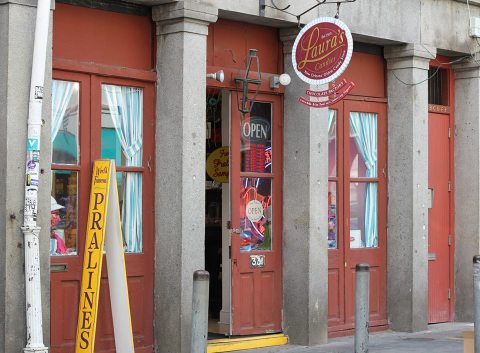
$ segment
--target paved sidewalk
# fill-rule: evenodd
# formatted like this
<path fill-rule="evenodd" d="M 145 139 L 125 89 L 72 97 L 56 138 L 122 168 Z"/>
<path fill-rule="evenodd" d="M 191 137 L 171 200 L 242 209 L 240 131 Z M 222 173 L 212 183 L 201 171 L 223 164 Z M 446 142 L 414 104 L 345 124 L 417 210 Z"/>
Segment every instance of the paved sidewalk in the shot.
<path fill-rule="evenodd" d="M 427 331 L 412 333 L 402 333 L 390 331 L 371 333 L 369 339 L 370 343 L 369 348 L 369 353 L 463 353 L 463 331 L 473 330 L 473 324 L 469 323 L 447 323 L 443 324 L 430 325 Z M 331 339 L 328 344 L 317 346 L 309 347 L 294 345 L 239 351 L 236 352 L 253 353 L 354 353 L 354 337 L 344 337 L 339 338 Z"/>

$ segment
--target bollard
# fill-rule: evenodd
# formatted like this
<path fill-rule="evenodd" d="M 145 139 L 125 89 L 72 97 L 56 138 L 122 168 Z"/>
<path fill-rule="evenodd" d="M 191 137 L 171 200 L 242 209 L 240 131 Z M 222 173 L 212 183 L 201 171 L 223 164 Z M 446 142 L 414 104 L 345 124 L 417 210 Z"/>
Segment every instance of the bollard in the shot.
<path fill-rule="evenodd" d="M 193 284 L 192 307 L 192 325 L 191 348 L 191 353 L 207 353 L 208 322 L 208 312 L 209 290 L 209 272 L 202 270 L 196 270 L 193 275 Z"/>
<path fill-rule="evenodd" d="M 474 353 L 480 353 L 480 255 L 475 255 L 473 258 L 473 271 L 474 303 Z"/>
<path fill-rule="evenodd" d="M 368 329 L 369 323 L 369 291 L 370 269 L 368 264 L 356 264 L 356 279 L 355 302 L 355 335 L 354 339 L 355 345 L 355 353 L 368 353 L 369 337 Z"/>

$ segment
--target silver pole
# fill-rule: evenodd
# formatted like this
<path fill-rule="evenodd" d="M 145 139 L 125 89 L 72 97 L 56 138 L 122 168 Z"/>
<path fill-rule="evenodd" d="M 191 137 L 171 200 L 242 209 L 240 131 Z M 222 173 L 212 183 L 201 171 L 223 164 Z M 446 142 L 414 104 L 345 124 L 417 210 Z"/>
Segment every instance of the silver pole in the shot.
<path fill-rule="evenodd" d="M 356 279 L 355 302 L 355 335 L 354 339 L 355 343 L 355 353 L 368 353 L 369 339 L 369 334 L 368 330 L 369 324 L 369 291 L 370 269 L 368 264 L 356 264 Z"/>
<path fill-rule="evenodd" d="M 480 353 L 480 255 L 475 255 L 473 258 L 473 276 L 474 298 L 474 349 L 475 353 Z"/>
<path fill-rule="evenodd" d="M 202 270 L 198 270 L 194 272 L 193 279 L 192 315 L 192 328 L 191 351 L 193 353 L 207 353 L 208 322 L 208 312 L 209 290 L 209 272 Z"/>
<path fill-rule="evenodd" d="M 24 221 L 22 231 L 24 235 L 25 263 L 26 302 L 27 341 L 24 353 L 48 353 L 48 348 L 44 346 L 43 339 L 40 272 L 39 241 L 40 229 L 37 225 L 38 199 L 38 190 L 40 170 L 39 164 L 40 156 L 40 143 L 42 120 L 42 113 L 47 46 L 50 16 L 50 0 L 38 0 L 36 19 L 32 68 L 29 100 L 27 150 L 26 159 L 25 193 L 24 210 Z"/>

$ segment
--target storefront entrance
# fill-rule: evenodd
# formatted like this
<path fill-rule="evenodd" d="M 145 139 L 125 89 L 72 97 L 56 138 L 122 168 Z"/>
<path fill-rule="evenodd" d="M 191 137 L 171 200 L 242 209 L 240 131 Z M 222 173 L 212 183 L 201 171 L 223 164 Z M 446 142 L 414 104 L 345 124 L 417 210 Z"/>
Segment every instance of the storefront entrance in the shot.
<path fill-rule="evenodd" d="M 329 177 L 328 208 L 329 226 L 328 235 L 329 257 L 328 283 L 329 293 L 329 333 L 339 334 L 354 328 L 355 265 L 359 263 L 370 264 L 370 327 L 387 325 L 386 308 L 386 221 L 387 207 L 386 188 L 387 184 L 386 143 L 386 103 L 345 100 L 331 107 L 329 111 Z"/>
<path fill-rule="evenodd" d="M 241 115 L 236 106 L 232 106 L 231 135 L 231 226 L 232 330 L 232 334 L 239 335 L 280 332 L 282 328 L 282 176 L 283 167 L 282 156 L 282 122 L 281 99 L 277 96 L 262 95 L 257 97 L 250 114 Z"/>
<path fill-rule="evenodd" d="M 282 123 L 281 100 L 279 96 L 259 95 L 250 113 L 243 115 L 234 104 L 229 111 L 222 107 L 223 103 L 228 107 L 229 95 L 207 91 L 207 170 L 205 251 L 206 255 L 206 268 L 211 274 L 210 297 L 210 337 L 216 338 L 218 333 L 225 335 L 245 335 L 280 332 L 282 328 L 282 258 Z M 227 182 L 220 182 L 223 176 L 222 167 L 225 153 L 230 155 L 230 170 Z M 225 233 L 221 227 L 222 222 L 229 229 Z M 229 148 L 225 147 L 229 139 L 231 135 Z M 221 97 L 227 97 L 226 102 L 221 101 Z M 225 125 L 232 127 L 230 133 Z M 231 269 L 229 275 L 223 272 Z M 223 316 L 228 311 L 228 319 Z M 220 111 L 224 112 L 222 119 Z"/>

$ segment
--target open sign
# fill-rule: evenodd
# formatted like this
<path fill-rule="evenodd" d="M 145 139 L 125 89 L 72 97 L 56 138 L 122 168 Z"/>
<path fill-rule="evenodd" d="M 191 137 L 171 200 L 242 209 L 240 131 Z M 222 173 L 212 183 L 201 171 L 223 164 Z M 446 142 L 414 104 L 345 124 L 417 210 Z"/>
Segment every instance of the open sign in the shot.
<path fill-rule="evenodd" d="M 271 126 L 269 121 L 261 117 L 257 116 L 253 116 L 246 120 L 242 123 L 241 130 L 241 136 L 243 140 L 253 143 L 260 144 L 264 144 L 271 139 Z"/>

